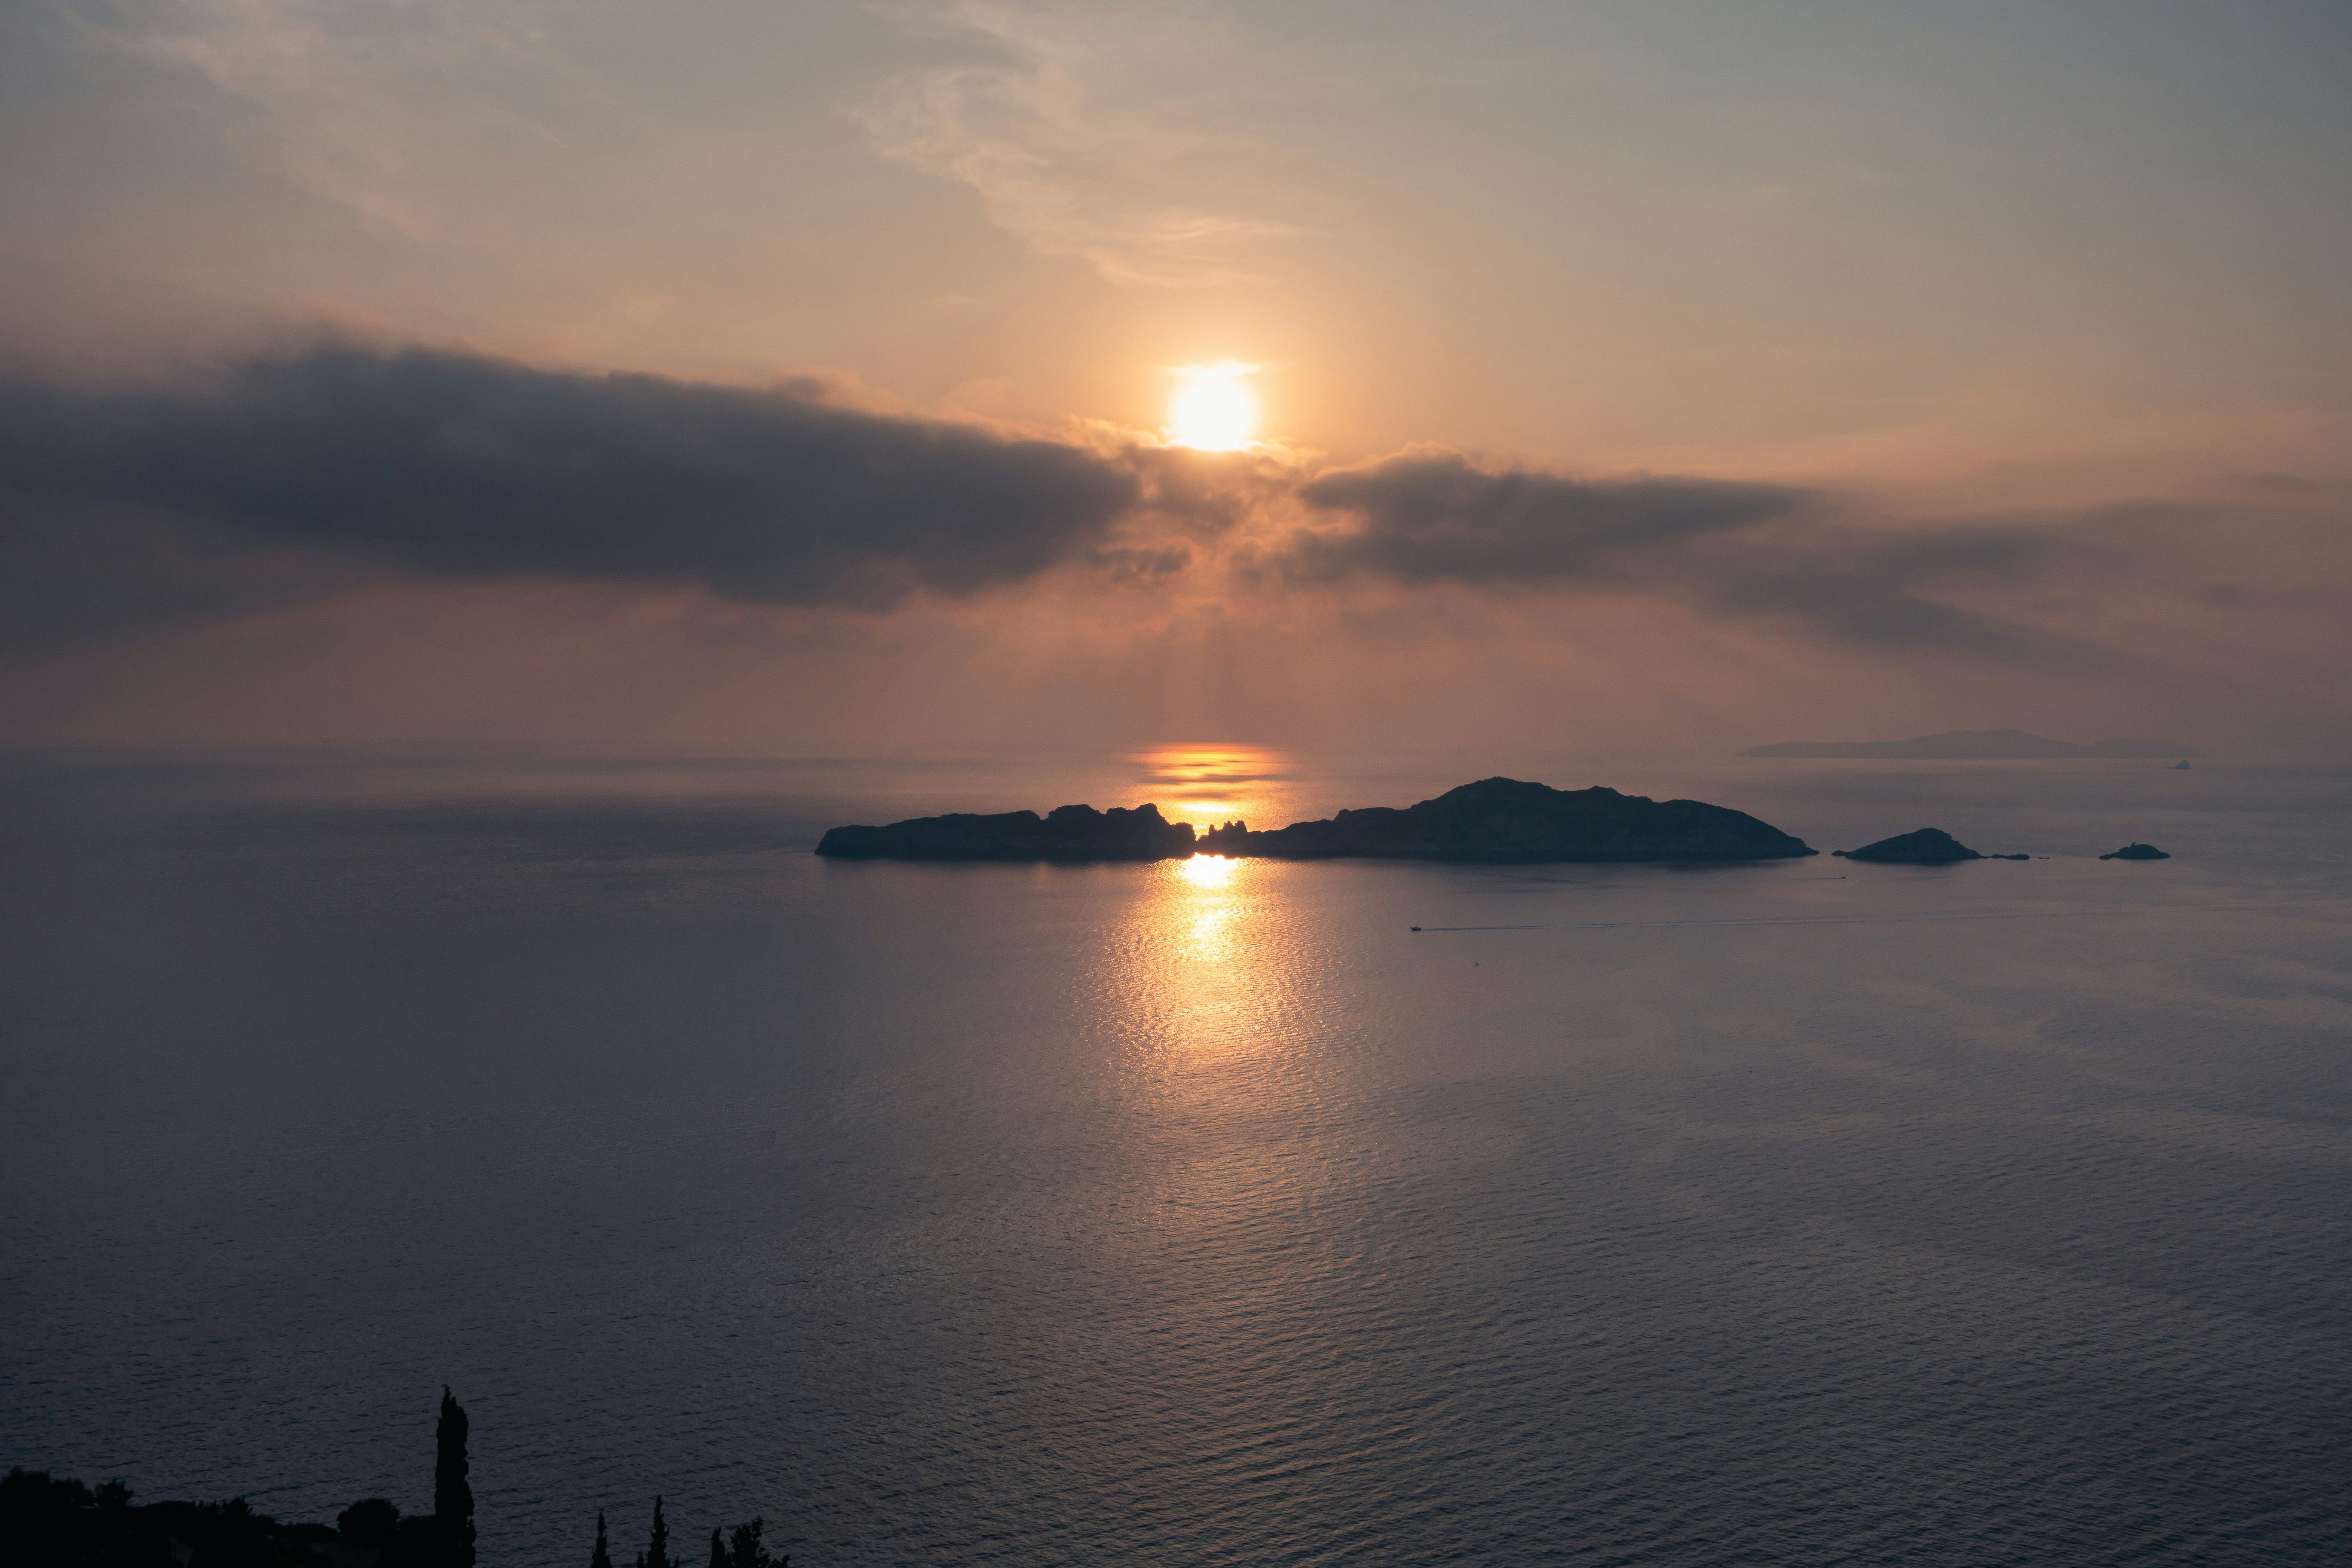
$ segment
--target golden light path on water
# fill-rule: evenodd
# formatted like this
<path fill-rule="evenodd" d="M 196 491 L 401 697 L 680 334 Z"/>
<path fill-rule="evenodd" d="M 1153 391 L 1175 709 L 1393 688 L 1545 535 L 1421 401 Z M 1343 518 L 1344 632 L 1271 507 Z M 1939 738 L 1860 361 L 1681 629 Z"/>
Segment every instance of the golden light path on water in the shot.
<path fill-rule="evenodd" d="M 1282 948 L 1268 942 L 1267 922 L 1280 921 L 1265 898 L 1279 870 L 1271 863 L 1204 855 L 1159 863 L 1138 910 L 1139 920 L 1129 984 L 1150 998 L 1144 1015 L 1155 1020 L 1156 1055 L 1189 1062 L 1196 1072 L 1207 1059 L 1246 1060 L 1265 1044 L 1261 1004 L 1293 988 L 1282 976 L 1264 972 Z M 1268 825 L 1275 814 L 1275 796 L 1291 783 L 1290 759 L 1271 748 L 1233 743 L 1199 743 L 1157 747 L 1135 756 L 1146 797 L 1153 798 L 1171 820 L 1191 822 L 1199 832 L 1233 820 Z M 1276 1072 L 1296 1071 L 1292 1062 Z"/>
<path fill-rule="evenodd" d="M 1196 856 L 1179 864 L 1179 874 L 1189 883 L 1201 889 L 1220 889 L 1230 885 L 1234 876 L 1235 862 L 1231 858 L 1211 856 Z"/>
<path fill-rule="evenodd" d="M 1214 856 L 1198 855 L 1153 866 L 1134 912 L 1137 918 L 1127 956 L 1129 986 L 1151 996 L 1145 1015 L 1156 1020 L 1162 1043 L 1201 1043 L 1202 1035 L 1225 1033 L 1210 1020 L 1224 1014 L 1248 994 L 1270 988 L 1275 977 L 1258 973 L 1268 950 L 1263 942 L 1250 940 L 1252 931 L 1275 915 L 1265 903 L 1267 868 L 1254 862 Z"/>

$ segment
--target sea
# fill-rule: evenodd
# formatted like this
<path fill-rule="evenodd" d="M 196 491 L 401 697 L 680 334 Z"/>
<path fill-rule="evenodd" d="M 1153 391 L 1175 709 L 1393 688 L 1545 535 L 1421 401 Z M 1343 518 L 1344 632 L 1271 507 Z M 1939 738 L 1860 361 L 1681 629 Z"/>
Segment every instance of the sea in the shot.
<path fill-rule="evenodd" d="M 2231 762 L 1893 763 L 1577 753 L 1323 753 L 1210 742 L 1112 752 L 809 758 L 520 752 L 8 753 L 0 775 L 0 1462 L 320 1521 L 365 1496 L 428 1510 L 441 1389 L 465 1403 L 484 1568 L 585 1568 L 600 1510 L 622 1563 L 642 1549 L 656 1495 L 686 1558 L 754 1515 L 794 1568 L 971 1564 L 2321 1565 L 2352 1561 L 2352 768 Z M 1173 819 L 1264 826 L 1420 798 L 1494 773 L 1737 806 L 1829 851 L 1930 826 L 2006 859 L 1927 868 L 1819 858 L 1720 867 L 1192 861 L 1071 866 L 840 863 L 811 853 L 824 827 L 950 810 L 1157 804 Z M 2136 840 L 2171 859 L 2101 860 Z"/>

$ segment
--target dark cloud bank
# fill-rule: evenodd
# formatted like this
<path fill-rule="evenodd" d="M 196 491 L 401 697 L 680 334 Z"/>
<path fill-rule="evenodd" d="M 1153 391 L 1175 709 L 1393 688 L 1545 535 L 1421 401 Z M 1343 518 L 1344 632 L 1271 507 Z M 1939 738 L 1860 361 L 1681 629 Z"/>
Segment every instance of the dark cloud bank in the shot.
<path fill-rule="evenodd" d="M 1324 474 L 1300 488 L 1300 498 L 1315 508 L 1357 514 L 1360 528 L 1336 537 L 1302 530 L 1281 563 L 1291 577 L 1327 581 L 1358 572 L 1377 573 L 1402 582 L 1560 580 L 1591 576 L 1630 551 L 1655 548 L 1748 528 L 1792 513 L 1807 501 L 1804 492 L 1770 486 L 1654 478 L 1599 484 L 1524 470 L 1487 473 L 1452 452 L 1399 458 Z"/>
<path fill-rule="evenodd" d="M 1304 528 L 1260 564 L 1294 582 L 1330 582 L 1364 574 L 1408 584 L 1596 587 L 1681 595 L 1721 612 L 1787 618 L 1843 641 L 1879 647 L 1947 648 L 2000 658 L 2079 656 L 2083 650 L 2000 619 L 1925 597 L 1923 589 L 2011 587 L 2082 567 L 2115 564 L 2113 551 L 2076 531 L 2019 522 L 1948 523 L 1915 529 L 1863 529 L 1837 521 L 1823 496 L 1771 485 L 1652 478 L 1598 483 L 1527 470 L 1486 471 L 1454 452 L 1411 455 L 1318 476 L 1297 492 L 1309 506 L 1352 516 L 1357 526 L 1335 532 Z"/>
<path fill-rule="evenodd" d="M 2123 561 L 2110 536 L 2027 521 L 1867 529 L 1839 521 L 1825 497 L 1785 487 L 1657 478 L 1597 482 L 1524 470 L 1491 471 L 1450 452 L 1419 452 L 1299 479 L 1155 450 L 1104 451 L 831 405 L 805 385 L 755 391 L 635 375 L 558 373 L 464 353 L 330 343 L 244 361 L 201 386 L 109 393 L 22 382 L 0 385 L 0 543 L 15 652 L 168 619 L 226 614 L 331 585 L 369 564 L 444 576 L 541 575 L 691 584 L 741 601 L 883 611 L 919 592 L 970 595 L 1076 562 L 1114 581 L 1164 580 L 1198 567 L 1184 540 L 1121 531 L 1140 516 L 1176 522 L 1178 534 L 1256 538 L 1230 554 L 1243 578 L 1296 589 L 1367 580 L 1400 586 L 1580 587 L 1676 595 L 1720 614 L 1780 620 L 1847 644 L 2066 663 L 2084 650 L 2007 620 L 1941 602 L 1943 594 L 2047 584 Z M 1243 523 L 1286 510 L 1315 522 L 1273 537 Z"/>
<path fill-rule="evenodd" d="M 247 362 L 201 390 L 105 395 L 20 384 L 0 390 L 0 489 L 83 502 L 129 503 L 225 526 L 257 542 L 350 552 L 429 574 L 466 576 L 536 574 L 692 583 L 740 600 L 886 608 L 921 587 L 956 595 L 1028 576 L 1097 543 L 1137 499 L 1134 477 L 1080 450 L 1053 442 L 1000 440 L 971 428 L 841 409 L 796 390 L 744 390 L 643 376 L 565 374 L 462 353 L 332 345 Z"/>

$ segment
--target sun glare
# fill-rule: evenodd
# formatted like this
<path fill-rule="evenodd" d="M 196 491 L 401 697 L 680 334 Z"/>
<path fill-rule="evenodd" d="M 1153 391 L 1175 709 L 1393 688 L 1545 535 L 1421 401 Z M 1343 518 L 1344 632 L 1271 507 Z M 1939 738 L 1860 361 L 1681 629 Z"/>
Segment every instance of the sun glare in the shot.
<path fill-rule="evenodd" d="M 1235 867 L 1234 860 L 1224 857 L 1196 855 L 1189 858 L 1176 862 L 1180 874 L 1186 882 L 1195 887 L 1222 888 L 1232 882 Z"/>
<path fill-rule="evenodd" d="M 1258 366 L 1228 361 L 1213 363 L 1177 367 L 1171 373 L 1178 380 L 1170 402 L 1167 437 L 1172 444 L 1204 451 L 1231 451 L 1247 447 L 1255 438 L 1259 420 L 1258 399 L 1250 381 Z"/>

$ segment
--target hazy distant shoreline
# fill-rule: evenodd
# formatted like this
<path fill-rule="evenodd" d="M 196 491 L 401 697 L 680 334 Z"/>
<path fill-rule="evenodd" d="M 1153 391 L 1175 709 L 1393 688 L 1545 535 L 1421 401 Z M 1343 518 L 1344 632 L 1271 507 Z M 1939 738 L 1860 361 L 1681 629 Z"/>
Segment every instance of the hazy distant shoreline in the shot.
<path fill-rule="evenodd" d="M 2049 739 L 2014 729 L 1952 731 L 1896 741 L 1871 742 L 1788 742 L 1749 748 L 1738 753 L 1744 757 L 1907 760 L 2037 760 L 2068 758 L 2102 758 L 2136 760 L 2191 759 L 2204 756 L 2200 750 L 2169 739 L 2117 739 L 2081 744 Z"/>

